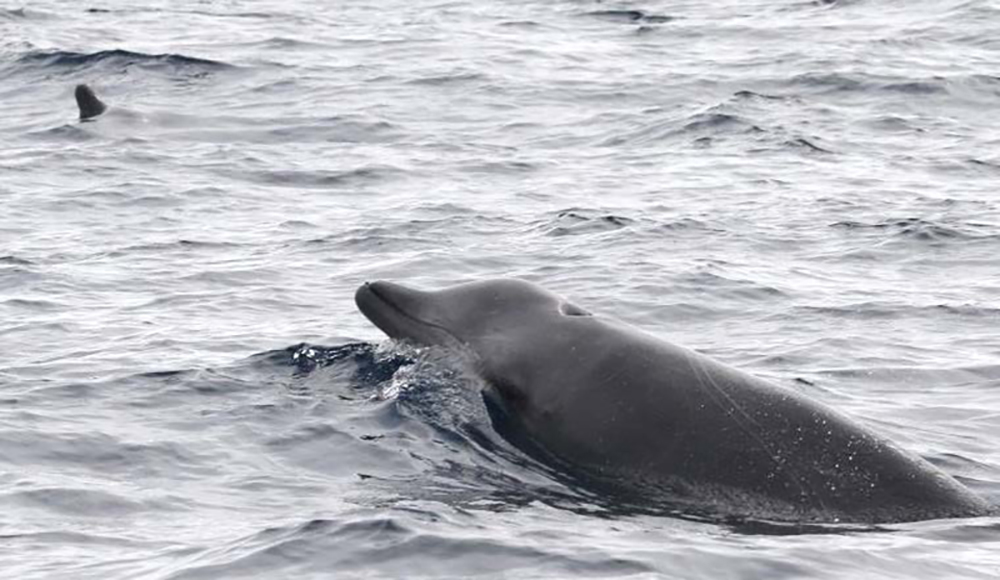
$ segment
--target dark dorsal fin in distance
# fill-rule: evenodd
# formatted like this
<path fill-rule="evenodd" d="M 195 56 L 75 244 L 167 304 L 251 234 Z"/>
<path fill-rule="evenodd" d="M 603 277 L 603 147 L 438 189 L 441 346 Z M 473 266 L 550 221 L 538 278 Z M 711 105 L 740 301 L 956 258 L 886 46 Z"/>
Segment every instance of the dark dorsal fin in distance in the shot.
<path fill-rule="evenodd" d="M 80 120 L 86 120 L 98 116 L 105 112 L 107 107 L 95 94 L 91 88 L 84 84 L 79 84 L 75 90 L 75 96 L 77 104 L 79 108 Z"/>

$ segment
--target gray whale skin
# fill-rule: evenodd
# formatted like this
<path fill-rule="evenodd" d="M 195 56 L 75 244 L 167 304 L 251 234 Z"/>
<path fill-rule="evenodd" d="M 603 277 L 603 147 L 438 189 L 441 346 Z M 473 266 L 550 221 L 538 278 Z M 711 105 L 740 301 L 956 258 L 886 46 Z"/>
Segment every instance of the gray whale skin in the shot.
<path fill-rule="evenodd" d="M 384 281 L 366 283 L 356 291 L 356 303 L 363 314 L 391 338 L 454 348 L 469 353 L 475 372 L 485 381 L 487 397 L 501 405 L 505 416 L 513 417 L 523 436 L 557 465 L 641 495 L 657 496 L 697 513 L 780 521 L 881 523 L 984 515 L 993 511 L 981 498 L 923 459 L 905 451 L 825 405 L 694 352 L 668 343 L 613 319 L 594 315 L 531 283 L 513 278 L 468 283 L 437 291 L 423 291 Z"/>

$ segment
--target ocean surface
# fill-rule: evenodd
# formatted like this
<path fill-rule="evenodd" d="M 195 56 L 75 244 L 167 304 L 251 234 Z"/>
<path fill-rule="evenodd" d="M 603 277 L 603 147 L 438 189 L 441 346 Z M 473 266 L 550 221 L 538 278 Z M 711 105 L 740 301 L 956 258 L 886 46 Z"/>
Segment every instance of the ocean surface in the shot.
<path fill-rule="evenodd" d="M 446 361 L 387 339 L 354 308 L 353 293 L 365 280 L 386 279 L 430 289 L 504 275 L 535 281 L 594 312 L 614 317 L 831 405 L 951 474 L 995 505 L 1000 499 L 1000 1 L 886 1 L 350 0 L 342 2 L 41 0 L 0 6 L 0 576 L 13 579 L 424 578 L 900 578 L 997 578 L 1000 574 L 1000 517 L 873 526 L 733 525 L 621 506 L 566 483 L 495 433 L 478 390 L 455 378 Z M 111 108 L 95 121 L 80 123 L 72 91 L 87 82 Z"/>

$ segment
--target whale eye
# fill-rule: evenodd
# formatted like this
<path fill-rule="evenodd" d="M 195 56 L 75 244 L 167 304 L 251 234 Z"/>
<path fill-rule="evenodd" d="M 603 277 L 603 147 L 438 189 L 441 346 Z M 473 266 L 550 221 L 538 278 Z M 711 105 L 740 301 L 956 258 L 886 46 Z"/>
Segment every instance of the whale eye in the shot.
<path fill-rule="evenodd" d="M 560 313 L 566 316 L 591 316 L 591 313 L 573 304 L 565 302 L 561 302 L 559 308 Z"/>

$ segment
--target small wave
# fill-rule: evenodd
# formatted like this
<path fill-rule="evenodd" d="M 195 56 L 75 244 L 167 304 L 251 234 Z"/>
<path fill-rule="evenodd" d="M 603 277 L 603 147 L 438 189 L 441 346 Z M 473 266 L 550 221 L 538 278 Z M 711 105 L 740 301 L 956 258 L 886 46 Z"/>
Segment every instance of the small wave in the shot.
<path fill-rule="evenodd" d="M 869 75 L 857 73 L 807 73 L 793 77 L 790 82 L 793 85 L 838 92 L 862 92 L 879 91 L 918 96 L 941 94 L 947 93 L 951 84 L 963 82 L 959 79 L 950 79 L 942 77 L 935 77 L 928 79 L 917 79 Z"/>
<path fill-rule="evenodd" d="M 385 142 L 397 137 L 400 129 L 390 122 L 378 120 L 333 117 L 321 119 L 310 119 L 283 126 L 268 129 L 262 133 L 242 132 L 234 136 L 239 140 L 259 141 L 266 143 L 331 142 L 346 143 L 370 143 Z"/>
<path fill-rule="evenodd" d="M 45 300 L 14 298 L 0 301 L 0 305 L 32 311 L 57 311 L 65 308 L 65 305 L 56 302 Z"/>
<path fill-rule="evenodd" d="M 601 142 L 601 146 L 619 147 L 625 145 L 642 145 L 677 138 L 689 138 L 696 147 L 706 147 L 712 145 L 715 139 L 737 136 L 761 137 L 769 135 L 769 131 L 755 124 L 748 119 L 731 111 L 732 107 L 725 105 L 719 105 L 680 119 L 668 119 L 657 121 L 633 130 L 626 134 L 606 138 Z"/>
<path fill-rule="evenodd" d="M 986 317 L 995 319 L 1000 318 L 1000 308 L 990 307 L 971 304 L 938 304 L 931 307 L 937 311 L 951 315 L 963 317 L 968 317 L 980 320 Z"/>
<path fill-rule="evenodd" d="M 357 406 L 358 420 L 353 427 L 321 420 L 311 421 L 268 441 L 268 445 L 313 469 L 360 476 L 371 485 L 377 485 L 388 495 L 445 503 L 466 508 L 503 510 L 537 501 L 574 510 L 584 501 L 551 479 L 550 470 L 516 450 L 491 426 L 477 383 L 460 370 L 460 355 L 442 349 L 417 349 L 392 342 L 386 347 L 353 343 L 331 348 L 304 344 L 260 354 L 255 359 L 266 366 L 294 367 L 295 386 L 307 388 L 309 384 L 328 386 L 330 374 L 350 378 L 345 382 L 364 395 L 364 405 Z M 330 463 L 326 459 L 329 440 L 336 440 L 343 455 L 351 455 L 353 467 Z M 406 441 L 406 449 L 419 449 L 419 457 L 400 453 L 400 441 Z M 337 395 L 342 400 L 355 400 L 342 394 Z M 385 471 L 392 464 L 396 471 Z"/>
<path fill-rule="evenodd" d="M 796 85 L 803 85 L 808 87 L 838 91 L 851 91 L 858 90 L 864 87 L 864 83 L 859 80 L 847 75 L 835 73 L 807 73 L 795 76 L 791 80 L 791 84 Z"/>
<path fill-rule="evenodd" d="M 143 541 L 119 536 L 101 535 L 90 533 L 67 531 L 40 531 L 38 532 L 0 534 L 0 539 L 6 542 L 17 541 L 23 542 L 28 546 L 36 546 L 40 544 L 46 544 L 55 545 L 59 544 L 83 546 L 107 546 L 122 549 L 128 549 L 139 548 L 143 546 Z"/>
<path fill-rule="evenodd" d="M 30 139 L 36 139 L 44 141 L 48 141 L 52 140 L 61 142 L 65 141 L 84 142 L 94 140 L 98 138 L 95 134 L 88 131 L 79 124 L 68 124 L 31 132 L 24 136 Z"/>
<path fill-rule="evenodd" d="M 524 161 L 486 161 L 473 163 L 462 167 L 462 171 L 470 173 L 479 173 L 491 175 L 516 174 L 520 174 L 533 172 L 539 170 L 539 165 L 537 164 Z"/>
<path fill-rule="evenodd" d="M 5 450 L 1 455 L 7 463 L 21 467 L 42 466 L 58 470 L 73 469 L 126 477 L 163 473 L 203 475 L 212 469 L 210 462 L 187 446 L 176 442 L 159 441 L 136 443 L 98 432 L 67 434 L 28 430 L 16 431 L 0 431 L 0 442 Z M 57 403 L 87 405 L 102 395 L 99 388 L 80 384 L 34 389 L 29 395 L 33 401 L 42 401 L 50 407 Z"/>
<path fill-rule="evenodd" d="M 192 371 L 186 370 L 164 370 L 160 371 L 150 371 L 136 375 L 137 377 L 157 380 L 170 379 L 177 379 L 192 374 Z"/>
<path fill-rule="evenodd" d="M 865 124 L 877 130 L 892 133 L 905 133 L 916 132 L 921 133 L 926 130 L 915 126 L 912 120 L 902 117 L 894 115 L 884 115 L 866 121 Z"/>
<path fill-rule="evenodd" d="M 915 239 L 921 241 L 942 241 L 988 239 L 997 238 L 1000 234 L 994 233 L 987 225 L 968 223 L 958 226 L 951 226 L 919 218 L 904 218 L 902 219 L 889 219 L 878 222 L 870 223 L 850 220 L 835 222 L 831 227 L 849 230 L 885 232 L 895 237 Z"/>
<path fill-rule="evenodd" d="M 330 50 L 330 45 L 319 42 L 304 40 L 282 36 L 275 36 L 266 39 L 249 41 L 244 43 L 239 43 L 231 46 L 264 50 L 313 50 L 317 49 Z"/>
<path fill-rule="evenodd" d="M 547 235 L 557 237 L 572 235 L 591 234 L 617 230 L 633 224 L 635 220 L 627 217 L 610 214 L 601 214 L 589 210 L 573 209 L 559 211 L 549 223 L 541 226 Z"/>
<path fill-rule="evenodd" d="M 741 90 L 734 93 L 731 99 L 688 117 L 679 134 L 694 135 L 693 146 L 705 148 L 713 146 L 717 141 L 734 137 L 742 139 L 749 145 L 748 153 L 763 153 L 779 151 L 795 151 L 807 154 L 832 154 L 832 150 L 819 144 L 819 137 L 812 135 L 802 135 L 776 124 L 762 126 L 757 119 L 773 117 L 774 111 L 801 104 L 799 98 L 758 93 L 750 90 Z"/>
<path fill-rule="evenodd" d="M 23 67 L 35 67 L 43 69 L 77 69 L 99 65 L 118 68 L 133 66 L 154 69 L 170 68 L 175 69 L 195 70 L 204 72 L 235 68 L 235 66 L 223 62 L 170 53 L 160 54 L 148 54 L 119 49 L 87 53 L 68 51 L 33 51 L 21 56 L 17 61 Z"/>
<path fill-rule="evenodd" d="M 289 14 L 277 12 L 236 12 L 223 10 L 215 12 L 207 10 L 156 8 L 141 6 L 139 7 L 128 7 L 102 8 L 94 7 L 86 9 L 87 14 L 134 14 L 141 13 L 166 14 L 168 18 L 174 15 L 189 15 L 204 16 L 212 18 L 253 19 L 265 20 L 286 19 L 300 22 L 301 18 L 294 17 Z"/>
<path fill-rule="evenodd" d="M 704 221 L 686 217 L 660 224 L 654 228 L 654 232 L 670 235 L 676 235 L 680 232 L 691 232 L 700 235 L 705 233 L 712 234 L 720 234 L 726 231 L 724 228 L 713 226 Z"/>
<path fill-rule="evenodd" d="M 922 318 L 939 318 L 942 313 L 951 316 L 962 318 L 966 317 L 978 320 L 986 318 L 995 319 L 1000 317 L 1000 308 L 971 304 L 940 304 L 918 305 L 899 303 L 869 302 L 858 303 L 833 306 L 800 306 L 795 308 L 819 314 L 840 318 L 848 318 L 864 320 L 879 319 Z"/>
<path fill-rule="evenodd" d="M 790 148 L 804 150 L 811 153 L 820 153 L 827 154 L 834 153 L 830 150 L 822 147 L 803 137 L 798 137 L 784 142 L 784 145 Z"/>
<path fill-rule="evenodd" d="M 990 172 L 1000 172 L 1000 161 L 989 160 L 977 158 L 971 158 L 967 162 L 977 168 L 989 171 Z"/>
<path fill-rule="evenodd" d="M 177 250 L 223 250 L 241 247 L 241 244 L 223 241 L 202 241 L 181 239 L 176 241 L 151 243 L 128 246 L 114 252 L 114 255 L 122 255 L 136 253 L 143 253 L 150 252 L 154 253 L 167 252 Z"/>
<path fill-rule="evenodd" d="M 975 384 L 984 385 L 991 390 L 995 389 L 995 381 L 1000 380 L 1000 365 L 977 365 L 975 366 L 940 368 L 928 368 L 912 366 L 894 366 L 830 368 L 816 372 L 825 376 L 850 379 L 861 379 L 885 385 L 898 383 L 932 385 L 965 384 Z"/>
<path fill-rule="evenodd" d="M 329 46 L 320 43 L 307 41 L 288 37 L 273 37 L 259 43 L 261 47 L 272 49 L 304 49 L 327 48 Z"/>
<path fill-rule="evenodd" d="M 749 90 L 739 90 L 732 95 L 738 100 L 761 101 L 769 101 L 773 102 L 786 101 L 790 99 L 789 97 L 780 96 L 754 92 Z"/>
<path fill-rule="evenodd" d="M 192 14 L 217 18 L 251 19 L 266 20 L 286 19 L 303 23 L 303 19 L 287 13 L 277 12 L 231 12 L 226 10 L 216 11 L 218 12 L 199 10 L 163 10 L 163 12 L 182 14 Z"/>
<path fill-rule="evenodd" d="M 535 29 L 542 27 L 542 26 L 539 22 L 530 20 L 517 20 L 513 21 L 506 21 L 499 23 L 499 26 L 512 28 Z"/>
<path fill-rule="evenodd" d="M 62 515 L 110 518 L 126 516 L 145 511 L 151 506 L 103 491 L 84 489 L 54 488 L 23 491 L 7 494 L 5 503 L 12 502 L 23 507 L 32 507 L 45 509 Z"/>
<path fill-rule="evenodd" d="M 980 461 L 955 453 L 940 453 L 935 455 L 926 457 L 929 461 L 947 473 L 957 475 L 959 479 L 967 479 L 969 474 L 983 474 L 992 472 L 992 466 L 987 463 Z"/>
<path fill-rule="evenodd" d="M 5 8 L 0 10 L 0 17 L 8 19 L 24 19 L 28 17 L 26 9 L 22 7 L 23 8 L 11 9 Z"/>
<path fill-rule="evenodd" d="M 383 353 L 370 343 L 351 343 L 339 346 L 331 347 L 302 343 L 281 349 L 260 353 L 252 357 L 255 361 L 269 365 L 294 367 L 299 376 L 307 375 L 318 369 L 341 363 L 348 362 L 356 367 L 354 375 L 357 382 L 367 385 L 374 385 L 390 380 L 402 366 L 413 363 L 413 359 L 401 351 Z"/>
<path fill-rule="evenodd" d="M 802 306 L 798 308 L 807 312 L 839 318 L 845 318 L 866 320 L 877 319 L 892 319 L 901 318 L 906 316 L 905 308 L 900 305 L 871 302 L 863 302 L 854 304 L 833 306 Z"/>
<path fill-rule="evenodd" d="M 813 0 L 811 4 L 822 7 L 837 8 L 853 6 L 863 2 L 866 0 Z"/>
<path fill-rule="evenodd" d="M 34 334 L 35 333 L 44 333 L 51 336 L 56 335 L 73 335 L 79 333 L 79 328 L 76 324 L 57 323 L 53 322 L 43 323 L 34 322 L 29 324 L 13 325 L 9 325 L 5 327 L 0 327 L 0 336 L 7 336 L 22 333 Z M 0 284 L 0 289 L 4 286 Z"/>
<path fill-rule="evenodd" d="M 430 249 L 438 247 L 441 242 L 440 229 L 429 228 L 425 222 L 415 220 L 391 226 L 356 227 L 326 235 L 307 239 L 302 242 L 309 245 L 330 245 L 351 255 L 355 253 L 359 255 L 377 254 L 382 255 L 387 252 L 395 252 L 400 250 L 413 251 L 420 249 Z M 449 218 L 453 222 L 459 222 L 460 218 Z"/>
<path fill-rule="evenodd" d="M 153 298 L 141 303 L 130 305 L 124 308 L 124 310 L 134 312 L 153 310 L 160 307 L 173 307 L 178 308 L 183 306 L 204 304 L 211 296 L 211 294 L 204 292 L 195 293 L 191 292 L 188 293 L 180 293 Z"/>
<path fill-rule="evenodd" d="M 306 423 L 294 427 L 277 436 L 272 437 L 264 441 L 264 445 L 275 450 L 291 450 L 300 449 L 307 444 L 320 443 L 329 444 L 331 448 L 338 448 L 350 443 L 356 437 L 329 423 Z"/>
<path fill-rule="evenodd" d="M 217 168 L 219 172 L 228 176 L 258 184 L 280 187 L 320 189 L 347 187 L 389 179 L 404 172 L 397 168 L 383 165 L 377 166 L 369 166 L 345 170 L 316 170 L 312 171 L 286 170 L 237 171 L 228 165 Z"/>
<path fill-rule="evenodd" d="M 689 132 L 744 132 L 761 133 L 765 131 L 762 128 L 737 115 L 718 112 L 707 112 L 695 115 L 689 122 L 684 125 L 683 130 Z"/>
<path fill-rule="evenodd" d="M 317 224 L 305 219 L 293 219 L 291 220 L 286 220 L 279 224 L 280 229 L 293 230 L 314 230 L 320 227 Z"/>
<path fill-rule="evenodd" d="M 0 264 L 20 266 L 27 266 L 34 265 L 34 262 L 11 255 L 4 256 L 0 256 Z"/>
<path fill-rule="evenodd" d="M 618 576 L 653 573 L 653 568 L 641 561 L 614 557 L 601 548 L 579 551 L 550 551 L 533 539 L 524 537 L 496 538 L 486 530 L 481 533 L 452 530 L 447 518 L 435 512 L 414 513 L 410 511 L 386 514 L 363 514 L 333 519 L 316 519 L 269 528 L 236 540 L 224 549 L 214 550 L 201 555 L 172 577 L 177 579 L 228 576 L 259 575 L 283 577 L 295 571 L 296 575 L 327 575 L 330 569 L 347 576 L 372 574 L 372 563 L 378 563 L 378 574 L 390 577 L 453 577 L 457 571 L 467 571 L 459 575 L 499 577 L 518 569 L 531 570 L 534 575 L 542 571 L 546 577 L 595 576 Z"/>
<path fill-rule="evenodd" d="M 1000 76 L 985 74 L 973 74 L 950 79 L 950 84 L 956 89 L 956 93 L 962 94 L 977 93 L 991 102 L 998 96 L 1000 96 Z"/>
<path fill-rule="evenodd" d="M 474 82 L 487 80 L 487 75 L 474 72 L 457 72 L 455 73 L 422 77 L 407 81 L 407 84 L 415 85 L 434 86 L 443 86 L 457 84 L 464 84 Z"/>
<path fill-rule="evenodd" d="M 586 12 L 583 16 L 599 19 L 612 22 L 627 23 L 667 23 L 676 19 L 672 16 L 652 14 L 639 10 L 617 9 Z"/>
<path fill-rule="evenodd" d="M 29 9 L 22 7 L 20 8 L 4 8 L 0 9 L 0 20 L 9 20 L 13 21 L 28 20 L 51 20 L 57 17 L 49 12 L 40 11 L 35 9 Z"/>
<path fill-rule="evenodd" d="M 911 95 L 922 95 L 946 93 L 947 89 L 943 86 L 941 80 L 923 81 L 893 82 L 882 84 L 881 89 Z"/>
<path fill-rule="evenodd" d="M 674 282 L 675 290 L 682 295 L 688 293 L 697 296 L 710 295 L 740 303 L 755 303 L 788 297 L 787 293 L 778 288 L 749 279 L 743 279 L 702 270 L 678 277 Z"/>

